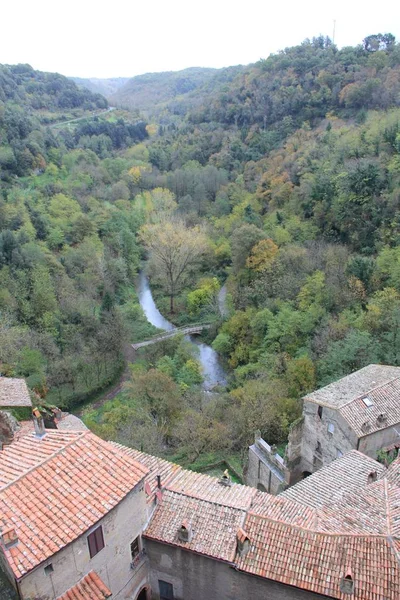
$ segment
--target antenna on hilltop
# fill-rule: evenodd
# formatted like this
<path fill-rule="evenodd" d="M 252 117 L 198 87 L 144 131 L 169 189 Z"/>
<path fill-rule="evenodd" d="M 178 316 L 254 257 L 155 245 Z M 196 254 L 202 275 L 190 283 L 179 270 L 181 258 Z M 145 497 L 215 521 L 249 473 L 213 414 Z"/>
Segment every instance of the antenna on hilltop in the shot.
<path fill-rule="evenodd" d="M 333 23 L 333 36 L 332 40 L 334 46 L 335 43 L 335 39 L 336 25 L 336 20 L 334 20 Z"/>

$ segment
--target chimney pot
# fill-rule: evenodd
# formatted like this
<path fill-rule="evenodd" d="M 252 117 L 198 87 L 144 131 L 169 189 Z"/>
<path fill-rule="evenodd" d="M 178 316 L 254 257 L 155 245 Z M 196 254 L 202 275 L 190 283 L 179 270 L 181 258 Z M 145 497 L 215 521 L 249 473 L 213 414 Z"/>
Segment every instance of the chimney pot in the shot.
<path fill-rule="evenodd" d="M 1 533 L 1 540 L 6 549 L 8 549 L 17 544 L 19 540 L 16 532 L 14 528 L 10 527 L 11 528 L 4 529 Z"/>
<path fill-rule="evenodd" d="M 250 540 L 246 532 L 241 528 L 237 531 L 237 548 L 239 556 L 243 557 L 247 554 L 250 548 Z"/>
<path fill-rule="evenodd" d="M 185 518 L 182 522 L 181 526 L 178 530 L 178 539 L 183 542 L 191 542 L 193 535 L 192 527 L 190 522 L 186 519 Z"/>
<path fill-rule="evenodd" d="M 33 416 L 34 428 L 36 436 L 37 437 L 42 438 L 46 433 L 43 417 L 42 417 L 40 412 L 37 408 L 33 410 Z"/>
<path fill-rule="evenodd" d="M 220 484 L 226 486 L 231 486 L 232 484 L 228 469 L 226 469 L 223 474 L 219 481 Z"/>

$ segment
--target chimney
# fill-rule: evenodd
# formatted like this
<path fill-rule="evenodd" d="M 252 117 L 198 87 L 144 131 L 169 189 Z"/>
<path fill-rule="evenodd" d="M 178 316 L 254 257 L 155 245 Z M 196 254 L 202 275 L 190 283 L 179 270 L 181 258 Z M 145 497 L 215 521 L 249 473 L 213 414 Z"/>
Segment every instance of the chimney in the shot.
<path fill-rule="evenodd" d="M 350 569 L 348 569 L 344 577 L 343 576 L 340 582 L 340 591 L 345 594 L 354 594 L 354 581 Z"/>
<path fill-rule="evenodd" d="M 248 552 L 250 548 L 250 540 L 246 532 L 241 528 L 239 528 L 237 534 L 237 550 L 240 557 L 245 557 Z"/>
<path fill-rule="evenodd" d="M 161 489 L 162 485 L 161 484 L 161 475 L 157 475 L 157 485 L 158 489 Z"/>
<path fill-rule="evenodd" d="M 185 518 L 182 522 L 181 526 L 178 530 L 178 539 L 183 542 L 191 542 L 191 541 L 193 537 L 193 533 L 191 523 L 186 519 Z"/>
<path fill-rule="evenodd" d="M 36 437 L 41 438 L 46 434 L 43 417 L 42 416 L 40 412 L 36 407 L 33 411 L 33 416 L 34 428 L 36 436 Z"/>
<path fill-rule="evenodd" d="M 386 425 L 387 423 L 387 415 L 383 413 L 382 413 L 378 415 L 376 423 L 377 423 L 377 426 L 382 427 Z"/>
<path fill-rule="evenodd" d="M 14 528 L 12 527 L 8 527 L 10 528 L 3 529 L 1 532 L 1 541 L 6 549 L 8 549 L 12 547 L 18 543 L 18 537 L 16 532 Z"/>
<path fill-rule="evenodd" d="M 369 473 L 367 481 L 369 485 L 370 484 L 376 481 L 377 481 L 377 471 L 373 471 Z"/>
<path fill-rule="evenodd" d="M 366 421 L 361 425 L 361 429 L 363 433 L 368 433 L 370 431 L 371 427 L 369 422 L 367 421 Z"/>
<path fill-rule="evenodd" d="M 232 484 L 232 482 L 229 474 L 228 469 L 226 469 L 223 474 L 219 481 L 220 484 L 226 486 L 231 486 Z"/>

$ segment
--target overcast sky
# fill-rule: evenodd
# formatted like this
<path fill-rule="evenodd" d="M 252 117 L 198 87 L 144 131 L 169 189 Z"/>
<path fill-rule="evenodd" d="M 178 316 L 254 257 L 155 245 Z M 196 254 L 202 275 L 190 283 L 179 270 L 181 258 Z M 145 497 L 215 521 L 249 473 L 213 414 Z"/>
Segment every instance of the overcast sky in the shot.
<path fill-rule="evenodd" d="M 194 2 L 189 0 L 113 0 L 106 2 L 87 0 L 69 0 L 65 2 L 50 0 L 3 0 L 1 8 L 0 64 L 30 63 L 37 70 L 56 71 L 68 76 L 97 77 L 131 76 L 147 72 L 177 70 L 192 66 L 219 67 L 254 62 L 288 46 L 300 43 L 303 39 L 321 34 L 332 37 L 334 20 L 336 20 L 336 42 L 339 47 L 360 43 L 367 34 L 391 32 L 400 40 L 400 2 L 396 0 L 380 2 L 369 0 L 335 0 L 331 2 L 320 0 L 203 0 Z"/>

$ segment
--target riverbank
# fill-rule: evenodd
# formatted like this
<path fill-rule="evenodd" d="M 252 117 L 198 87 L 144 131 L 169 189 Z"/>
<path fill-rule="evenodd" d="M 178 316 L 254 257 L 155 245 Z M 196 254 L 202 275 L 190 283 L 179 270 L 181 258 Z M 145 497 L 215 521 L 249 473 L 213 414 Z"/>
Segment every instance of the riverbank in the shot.
<path fill-rule="evenodd" d="M 196 349 L 201 366 L 204 380 L 202 388 L 206 391 L 211 391 L 215 388 L 225 387 L 227 383 L 227 375 L 223 367 L 218 355 L 212 347 L 197 339 L 193 336 L 187 336 L 187 338 Z M 139 275 L 138 294 L 139 302 L 148 320 L 151 324 L 159 329 L 166 331 L 171 331 L 175 326 L 162 315 L 155 303 L 150 286 L 148 278 L 143 270 Z"/>

